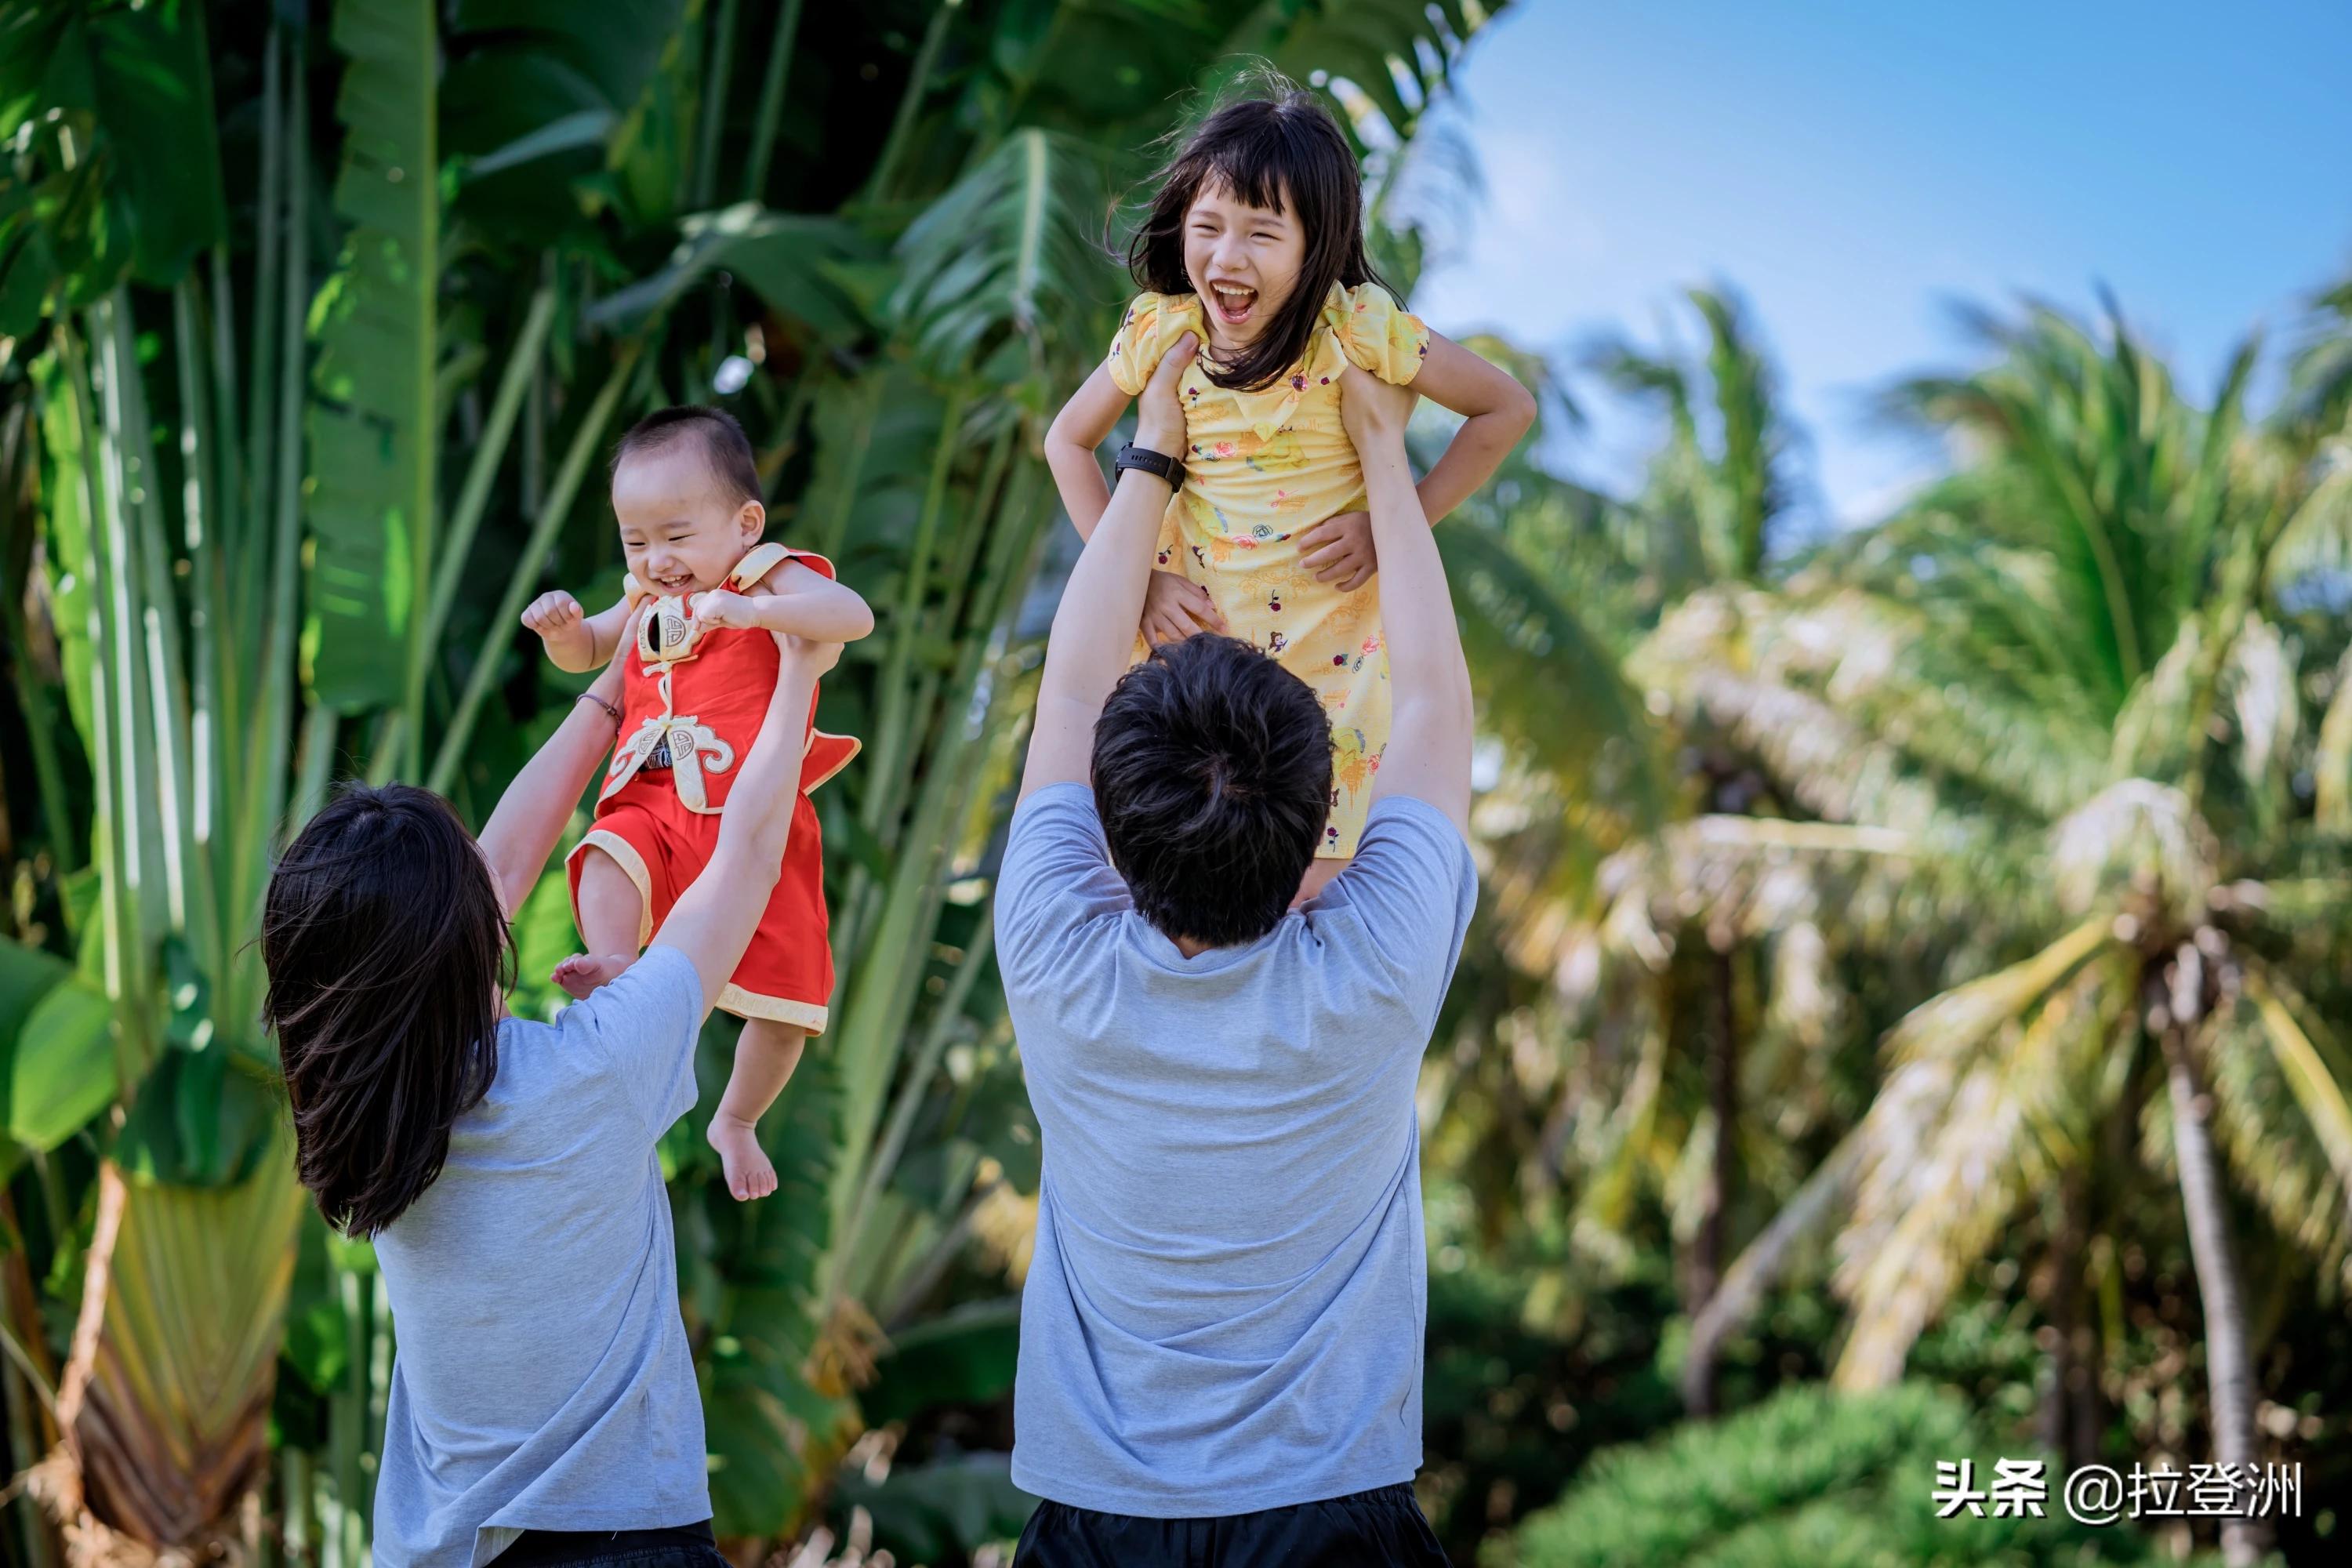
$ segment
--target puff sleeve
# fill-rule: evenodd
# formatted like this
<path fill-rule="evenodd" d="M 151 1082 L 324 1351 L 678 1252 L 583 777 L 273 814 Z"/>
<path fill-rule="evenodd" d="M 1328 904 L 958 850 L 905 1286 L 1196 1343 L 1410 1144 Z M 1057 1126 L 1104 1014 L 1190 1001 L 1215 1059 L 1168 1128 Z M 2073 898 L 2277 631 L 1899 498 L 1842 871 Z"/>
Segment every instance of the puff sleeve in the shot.
<path fill-rule="evenodd" d="M 1430 332 L 1421 320 L 1404 310 L 1389 291 L 1376 283 L 1368 282 L 1351 289 L 1337 285 L 1325 314 L 1349 362 L 1396 386 L 1408 384 L 1414 379 L 1428 351 Z"/>
<path fill-rule="evenodd" d="M 1175 302 L 1164 295 L 1147 292 L 1137 297 L 1129 306 L 1109 349 L 1106 364 L 1117 387 L 1129 396 L 1139 395 L 1169 344 L 1165 342 Z"/>

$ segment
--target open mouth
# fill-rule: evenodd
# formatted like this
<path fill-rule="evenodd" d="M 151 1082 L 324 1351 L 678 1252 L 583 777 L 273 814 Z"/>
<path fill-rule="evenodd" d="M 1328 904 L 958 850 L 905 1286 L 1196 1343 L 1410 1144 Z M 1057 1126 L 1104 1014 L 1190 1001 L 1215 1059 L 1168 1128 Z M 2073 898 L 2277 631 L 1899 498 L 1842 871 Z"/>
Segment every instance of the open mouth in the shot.
<path fill-rule="evenodd" d="M 1219 320 L 1226 326 L 1243 325 L 1251 319 L 1257 301 L 1257 289 L 1241 285 L 1220 281 L 1210 284 L 1211 303 Z"/>

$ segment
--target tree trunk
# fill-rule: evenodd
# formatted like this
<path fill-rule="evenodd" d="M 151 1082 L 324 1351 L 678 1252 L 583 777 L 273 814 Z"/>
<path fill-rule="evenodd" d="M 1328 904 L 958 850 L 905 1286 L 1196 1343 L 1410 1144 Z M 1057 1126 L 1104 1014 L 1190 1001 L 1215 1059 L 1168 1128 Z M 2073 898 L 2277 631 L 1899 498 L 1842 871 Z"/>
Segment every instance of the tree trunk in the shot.
<path fill-rule="evenodd" d="M 1688 1407 L 1699 1397 L 1712 1396 L 1712 1387 L 1700 1387 L 1702 1378 L 1710 1382 L 1721 1342 L 1740 1328 L 1780 1275 L 1801 1241 L 1822 1226 L 1826 1218 L 1850 1201 L 1861 1145 L 1858 1136 L 1848 1134 L 1722 1276 L 1721 1283 L 1704 1308 L 1694 1314 L 1683 1373 L 1683 1395 Z"/>
<path fill-rule="evenodd" d="M 205 1188 L 130 1181 L 111 1161 L 100 1166 L 95 1232 L 89 1250 L 81 1309 L 58 1389 L 57 1413 L 69 1464 L 54 1468 L 43 1499 L 67 1531 L 76 1562 L 100 1562 L 120 1546 L 125 1560 L 144 1561 L 130 1542 L 161 1556 L 208 1561 L 251 1551 L 245 1499 L 265 1474 L 276 1359 L 305 1195 L 295 1181 L 290 1139 L 273 1139 L 255 1173 L 236 1186 Z"/>
<path fill-rule="evenodd" d="M 1727 1212 L 1735 1177 L 1738 1058 L 1735 963 L 1731 950 L 1713 954 L 1711 968 L 1716 1011 L 1707 1066 L 1708 1099 L 1716 1130 L 1713 1155 L 1700 1194 L 1702 1216 L 1689 1267 L 1689 1314 L 1695 1322 L 1716 1296 L 1722 1279 L 1727 1247 Z M 1689 1415 L 1706 1418 L 1717 1414 L 1717 1339 L 1700 1340 L 1694 1335 L 1684 1370 L 1683 1394 Z"/>
<path fill-rule="evenodd" d="M 37 1300 L 22 1245 L 13 1245 L 0 1255 L 0 1317 L 4 1317 L 30 1368 L 19 1368 L 12 1359 L 0 1366 L 0 1394 L 6 1415 L 6 1445 L 0 1452 L 7 1458 L 10 1474 L 28 1470 L 47 1453 L 58 1436 L 39 1380 L 54 1384 L 55 1372 L 43 1334 Z M 27 1568 L 53 1568 L 59 1556 L 57 1531 L 28 1489 L 19 1491 L 16 1504 Z M 22 1237 L 14 1207 L 5 1184 L 0 1184 L 0 1236 Z"/>
<path fill-rule="evenodd" d="M 2162 972 L 2151 963 L 2145 986 L 2150 1019 L 2165 1057 L 2179 1178 L 2204 1322 L 2215 1458 L 2221 1464 L 2251 1467 L 2255 1461 L 2255 1404 L 2257 1392 L 2248 1336 L 2243 1291 L 2232 1250 L 2226 1200 L 2209 1127 L 2210 1102 L 2202 1087 L 2189 1037 L 2194 1019 L 2201 1010 L 2202 962 L 2194 947 L 2181 946 L 2168 984 Z M 2266 1521 L 2230 1517 L 2221 1522 L 2221 1543 L 2228 1568 L 2252 1568 L 2266 1549 L 2269 1533 Z"/>
<path fill-rule="evenodd" d="M 2047 1314 L 2051 1332 L 2048 1376 L 2038 1435 L 2042 1447 L 2063 1457 L 2070 1471 L 2096 1461 L 2102 1418 L 2097 1378 L 2098 1336 L 2084 1299 L 2084 1278 L 2090 1205 L 2087 1180 L 2079 1169 L 2069 1173 L 2061 1187 L 2059 1220 L 2052 1237 Z"/>

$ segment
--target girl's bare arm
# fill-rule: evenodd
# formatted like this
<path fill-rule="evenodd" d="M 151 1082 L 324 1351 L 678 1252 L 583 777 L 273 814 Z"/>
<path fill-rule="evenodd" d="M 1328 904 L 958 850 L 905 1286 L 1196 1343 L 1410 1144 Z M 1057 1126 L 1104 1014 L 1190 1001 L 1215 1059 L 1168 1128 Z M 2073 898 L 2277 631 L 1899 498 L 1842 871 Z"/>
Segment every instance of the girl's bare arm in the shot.
<path fill-rule="evenodd" d="M 1410 384 L 1412 391 L 1465 417 L 1446 450 L 1415 487 L 1429 521 L 1440 521 L 1486 483 L 1532 425 L 1538 412 L 1534 397 L 1515 377 L 1455 342 L 1433 331 L 1426 357 Z"/>
<path fill-rule="evenodd" d="M 1095 453 L 1125 413 L 1130 400 L 1114 383 L 1107 367 L 1098 365 L 1055 418 L 1043 442 L 1044 454 L 1056 483 L 1065 509 L 1083 539 L 1089 538 L 1108 504 L 1110 493 Z"/>

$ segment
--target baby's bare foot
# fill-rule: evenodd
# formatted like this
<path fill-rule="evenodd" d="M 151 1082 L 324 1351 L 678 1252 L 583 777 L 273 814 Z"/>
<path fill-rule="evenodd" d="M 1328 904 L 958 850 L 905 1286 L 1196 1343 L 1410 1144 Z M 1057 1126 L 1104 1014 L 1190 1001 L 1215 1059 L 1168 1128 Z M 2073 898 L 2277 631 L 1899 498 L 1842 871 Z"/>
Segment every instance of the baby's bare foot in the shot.
<path fill-rule="evenodd" d="M 634 962 L 634 955 L 623 953 L 596 956 L 577 953 L 561 962 L 551 973 L 551 982 L 576 1000 L 583 1000 L 596 989 L 616 977 Z"/>
<path fill-rule="evenodd" d="M 774 1167 L 758 1142 L 756 1124 L 721 1111 L 714 1112 L 707 1131 L 707 1141 L 720 1155 L 728 1188 L 739 1202 L 772 1195 L 778 1184 Z"/>

